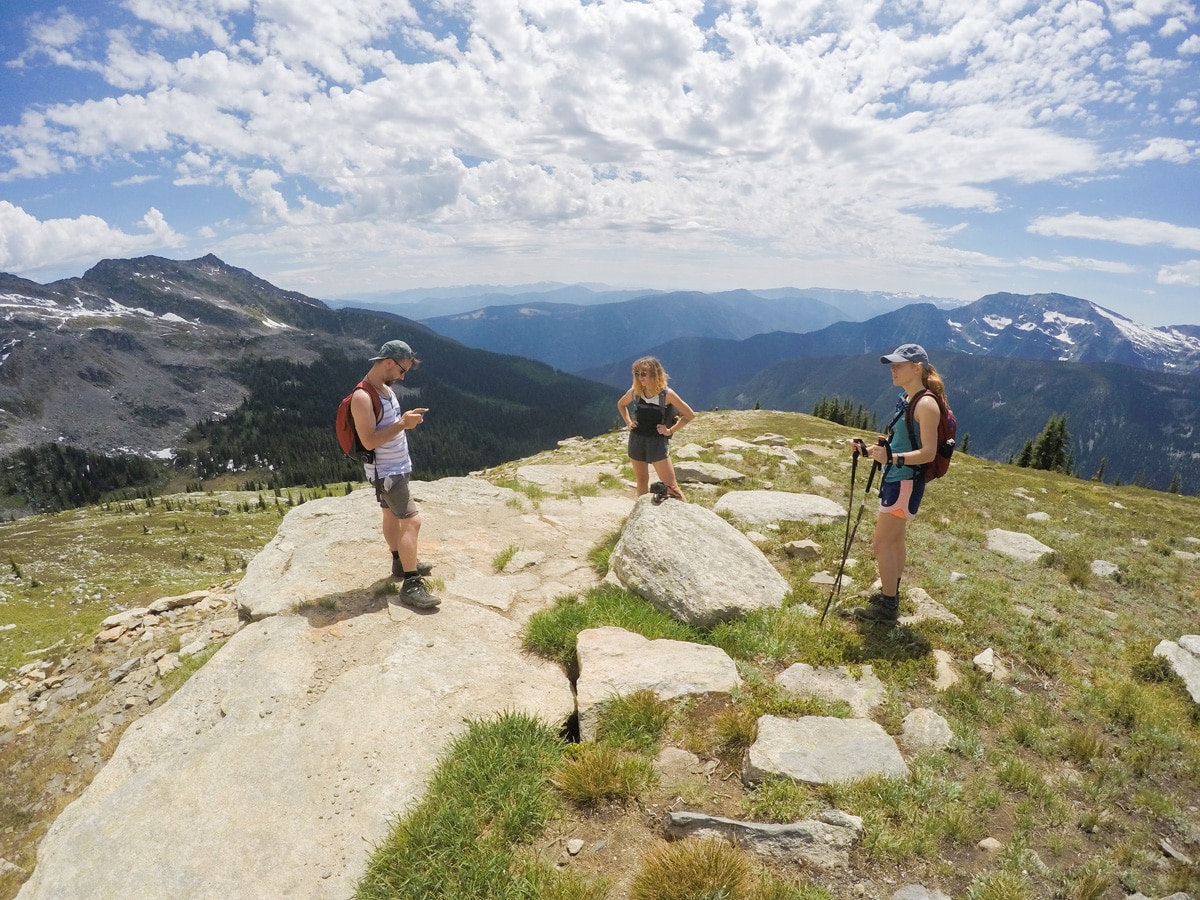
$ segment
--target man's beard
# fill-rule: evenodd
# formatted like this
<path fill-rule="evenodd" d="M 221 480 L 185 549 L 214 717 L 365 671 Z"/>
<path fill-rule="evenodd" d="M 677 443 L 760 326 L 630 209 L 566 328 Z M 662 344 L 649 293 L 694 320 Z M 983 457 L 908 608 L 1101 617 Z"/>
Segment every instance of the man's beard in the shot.
<path fill-rule="evenodd" d="M 390 388 L 396 381 L 398 379 L 383 379 L 382 382 L 384 385 Z"/>

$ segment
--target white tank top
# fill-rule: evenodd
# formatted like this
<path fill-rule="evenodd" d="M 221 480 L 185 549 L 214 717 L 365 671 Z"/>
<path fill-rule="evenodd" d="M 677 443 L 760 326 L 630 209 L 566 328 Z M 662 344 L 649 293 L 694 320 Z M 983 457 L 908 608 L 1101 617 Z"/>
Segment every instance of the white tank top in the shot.
<path fill-rule="evenodd" d="M 412 472 L 412 464 L 407 441 L 407 431 L 401 431 L 398 435 L 386 443 L 375 448 L 375 464 L 364 464 L 365 474 L 368 481 L 373 481 L 391 475 L 406 474 Z M 384 427 L 394 423 L 400 419 L 402 414 L 400 403 L 394 392 L 385 386 L 386 394 L 381 394 L 382 410 L 379 426 Z"/>

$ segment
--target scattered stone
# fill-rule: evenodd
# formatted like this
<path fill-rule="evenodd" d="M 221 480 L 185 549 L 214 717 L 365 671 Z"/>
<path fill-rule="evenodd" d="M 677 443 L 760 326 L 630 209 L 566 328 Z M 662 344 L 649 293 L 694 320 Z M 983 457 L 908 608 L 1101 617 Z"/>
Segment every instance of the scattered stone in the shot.
<path fill-rule="evenodd" d="M 519 482 L 535 485 L 549 492 L 556 493 L 569 492 L 574 486 L 594 486 L 604 477 L 620 477 L 620 468 L 605 464 L 557 465 L 520 465 L 516 471 L 516 477 Z"/>
<path fill-rule="evenodd" d="M 843 572 L 840 580 L 833 574 L 823 570 L 810 576 L 808 583 L 825 587 L 832 587 L 840 581 L 840 591 L 846 594 L 850 594 L 854 592 L 855 588 L 855 582 L 847 575 Z"/>
<path fill-rule="evenodd" d="M 125 634 L 127 629 L 122 624 L 99 632 L 94 639 L 96 643 L 112 643 L 117 641 Z"/>
<path fill-rule="evenodd" d="M 688 443 L 679 448 L 673 449 L 671 455 L 675 461 L 698 459 L 706 450 L 699 445 L 692 443 Z"/>
<path fill-rule="evenodd" d="M 1043 544 L 1031 536 L 1023 533 L 1007 531 L 1000 529 L 991 529 L 986 534 L 988 549 L 1024 562 L 1033 562 L 1048 554 L 1054 553 L 1053 549 Z"/>
<path fill-rule="evenodd" d="M 648 494 L 638 499 L 610 556 L 610 567 L 622 585 L 680 621 L 705 628 L 759 610 L 780 607 L 791 588 L 758 547 L 717 514 L 699 505 L 669 500 L 657 506 Z"/>
<path fill-rule="evenodd" d="M 909 713 L 903 721 L 901 739 L 905 747 L 912 752 L 921 752 L 944 749 L 950 746 L 954 738 L 953 731 L 945 718 L 930 709 L 918 708 Z"/>
<path fill-rule="evenodd" d="M 116 627 L 129 628 L 138 620 L 150 613 L 149 608 L 135 608 L 111 615 L 104 619 L 100 624 L 102 629 L 108 629 Z"/>
<path fill-rule="evenodd" d="M 1177 642 L 1162 640 L 1153 651 L 1154 656 L 1165 658 L 1173 670 L 1183 681 L 1194 702 L 1200 703 L 1200 635 L 1182 635 Z"/>
<path fill-rule="evenodd" d="M 891 900 L 951 900 L 950 896 L 938 890 L 931 890 L 922 885 L 911 884 L 901 888 L 893 894 Z"/>
<path fill-rule="evenodd" d="M 662 782 L 669 785 L 677 785 L 685 783 L 695 775 L 706 774 L 705 767 L 696 755 L 681 748 L 667 747 L 660 751 L 655 760 L 655 767 Z"/>
<path fill-rule="evenodd" d="M 843 869 L 849 867 L 849 851 L 862 837 L 863 827 L 861 818 L 836 810 L 826 810 L 813 819 L 784 824 L 766 824 L 747 822 L 692 812 L 672 812 L 668 813 L 667 832 L 671 838 L 722 838 L 762 856 L 779 860 L 797 861 L 822 869 Z"/>
<path fill-rule="evenodd" d="M 677 459 L 674 464 L 674 470 L 679 481 L 686 483 L 693 483 L 716 484 L 731 482 L 735 483 L 745 480 L 746 476 L 741 472 L 719 464 Z"/>
<path fill-rule="evenodd" d="M 978 669 L 996 681 L 1007 681 L 1008 672 L 996 655 L 992 648 L 987 648 L 974 658 L 973 662 Z"/>
<path fill-rule="evenodd" d="M 758 737 L 749 750 L 743 769 L 743 782 L 753 786 L 770 777 L 782 776 L 810 784 L 821 784 L 856 780 L 870 776 L 907 777 L 908 770 L 894 740 L 875 722 L 863 719 L 842 719 L 820 716 L 809 716 L 794 720 L 766 714 L 758 719 Z"/>
<path fill-rule="evenodd" d="M 25 874 L 25 870 L 4 858 L 0 857 L 0 876 L 11 874 L 20 875 Z"/>
<path fill-rule="evenodd" d="M 805 663 L 796 663 L 776 676 L 776 683 L 787 692 L 803 697 L 815 697 L 827 700 L 842 701 L 848 704 L 854 716 L 861 718 L 868 717 L 873 709 L 883 703 L 886 698 L 886 688 L 873 672 L 872 666 L 868 664 L 861 666 L 859 675 L 852 674 L 848 667 L 826 668 L 817 668 Z"/>
<path fill-rule="evenodd" d="M 1045 522 L 1051 520 L 1051 515 L 1041 511 L 1027 514 L 1026 519 L 1034 521 Z"/>
<path fill-rule="evenodd" d="M 1159 840 L 1159 845 L 1164 854 L 1172 859 L 1189 867 L 1194 864 L 1191 858 L 1177 850 L 1164 838 Z"/>
<path fill-rule="evenodd" d="M 916 607 L 912 615 L 902 615 L 899 620 L 901 625 L 912 625 L 924 621 L 930 621 L 941 622 L 959 627 L 963 625 L 962 620 L 931 597 L 923 588 L 911 588 L 906 593 L 906 599 Z"/>
<path fill-rule="evenodd" d="M 734 661 L 721 648 L 668 639 L 650 640 L 638 634 L 613 626 L 581 630 L 577 638 L 576 651 L 579 662 L 579 674 L 576 686 L 576 698 L 581 736 L 585 741 L 594 739 L 599 704 L 615 696 L 627 696 L 642 690 L 650 690 L 661 700 L 691 695 L 728 694 L 741 684 Z"/>
<path fill-rule="evenodd" d="M 752 439 L 751 443 L 756 444 L 766 444 L 778 447 L 787 447 L 790 443 L 789 439 L 785 436 L 773 433 L 767 433 Z"/>
<path fill-rule="evenodd" d="M 988 853 L 998 853 L 1003 849 L 1003 845 L 998 839 L 991 837 L 987 837 L 978 842 L 977 848 Z"/>
<path fill-rule="evenodd" d="M 186 594 L 161 598 L 150 604 L 148 612 L 159 614 L 169 611 L 195 605 L 210 598 L 210 590 L 197 590 Z"/>
<path fill-rule="evenodd" d="M 570 856 L 577 856 L 582 850 L 584 846 L 584 841 L 580 839 L 572 839 L 567 842 L 567 851 Z"/>
<path fill-rule="evenodd" d="M 959 681 L 959 676 L 953 665 L 953 658 L 949 652 L 941 649 L 933 649 L 932 654 L 935 661 L 935 668 L 936 672 L 933 685 L 938 692 L 944 691 Z"/>
<path fill-rule="evenodd" d="M 724 437 L 713 441 L 713 447 L 721 452 L 727 452 L 743 450 L 759 450 L 760 448 L 754 444 L 736 438 Z"/>
<path fill-rule="evenodd" d="M 1091 570 L 1093 574 L 1099 577 L 1110 577 L 1114 575 L 1119 571 L 1119 567 L 1115 564 L 1104 560 L 1094 560 L 1091 564 Z"/>
<path fill-rule="evenodd" d="M 794 540 L 784 544 L 783 549 L 788 556 L 802 561 L 808 561 L 819 559 L 821 554 L 821 547 L 815 541 L 804 539 L 806 540 Z"/>
<path fill-rule="evenodd" d="M 740 521 L 750 525 L 761 525 L 780 522 L 802 522 L 816 524 L 838 520 L 846 517 L 846 509 L 839 504 L 820 495 L 760 490 L 750 491 L 731 491 L 721 496 L 713 507 L 715 512 L 728 514 Z"/>

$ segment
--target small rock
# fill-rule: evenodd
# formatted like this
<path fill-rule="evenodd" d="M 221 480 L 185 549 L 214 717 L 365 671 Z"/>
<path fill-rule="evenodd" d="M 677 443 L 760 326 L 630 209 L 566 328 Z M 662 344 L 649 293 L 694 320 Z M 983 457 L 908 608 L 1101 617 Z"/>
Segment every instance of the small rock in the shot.
<path fill-rule="evenodd" d="M 582 850 L 584 845 L 584 841 L 580 839 L 572 839 L 568 841 L 567 846 L 568 853 L 572 856 L 578 855 Z"/>

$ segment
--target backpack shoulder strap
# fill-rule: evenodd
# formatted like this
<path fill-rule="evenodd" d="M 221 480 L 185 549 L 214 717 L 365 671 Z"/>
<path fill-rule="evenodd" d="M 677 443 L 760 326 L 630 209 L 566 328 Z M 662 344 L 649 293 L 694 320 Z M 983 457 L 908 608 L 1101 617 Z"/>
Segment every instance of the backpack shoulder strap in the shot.
<path fill-rule="evenodd" d="M 939 409 L 939 423 L 940 417 L 944 412 L 941 401 L 938 398 L 937 394 L 927 388 L 924 388 L 916 393 L 913 397 L 909 399 L 905 413 L 905 420 L 909 433 L 910 441 L 914 447 L 918 445 L 913 426 L 916 405 L 920 399 L 927 395 L 931 396 L 937 404 Z"/>
<path fill-rule="evenodd" d="M 368 395 L 371 401 L 373 410 L 377 424 L 382 417 L 382 401 L 378 392 L 372 384 L 364 378 L 356 387 L 365 391 Z"/>
<path fill-rule="evenodd" d="M 909 398 L 905 406 L 904 416 L 911 446 L 916 448 L 921 446 L 914 428 L 915 407 L 920 399 L 927 394 L 933 394 L 927 389 L 922 389 L 916 393 L 913 397 Z"/>

